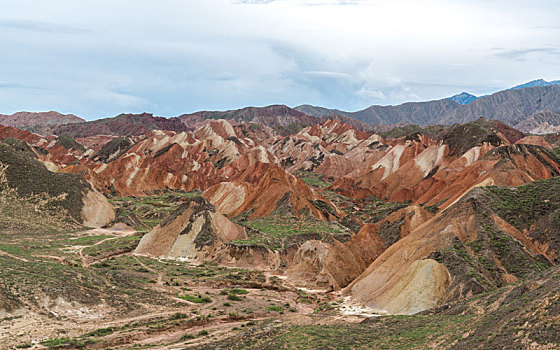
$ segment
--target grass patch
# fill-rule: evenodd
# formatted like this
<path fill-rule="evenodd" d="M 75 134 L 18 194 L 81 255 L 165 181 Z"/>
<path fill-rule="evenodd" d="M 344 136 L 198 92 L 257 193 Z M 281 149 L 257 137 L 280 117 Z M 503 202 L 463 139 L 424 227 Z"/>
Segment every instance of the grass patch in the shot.
<path fill-rule="evenodd" d="M 180 295 L 179 298 L 186 300 L 190 302 L 197 303 L 209 303 L 212 301 L 210 297 L 198 295 L 192 295 L 186 294 L 184 295 Z"/>
<path fill-rule="evenodd" d="M 88 333 L 83 336 L 85 337 L 102 337 L 108 335 L 113 334 L 115 330 L 113 327 L 108 327 L 106 328 L 101 328 L 94 331 Z"/>
<path fill-rule="evenodd" d="M 122 251 L 130 251 L 134 249 L 138 244 L 141 238 L 140 236 L 132 235 L 130 236 L 122 237 L 108 240 L 104 242 L 90 247 L 84 248 L 83 253 L 84 255 L 97 256 L 121 252 Z"/>
<path fill-rule="evenodd" d="M 146 231 L 151 229 L 160 224 L 161 221 L 172 213 L 187 199 L 201 196 L 202 192 L 199 190 L 195 190 L 187 192 L 179 190 L 167 190 L 160 193 L 141 197 L 114 197 L 109 200 L 116 208 L 117 216 L 117 220 L 121 220 L 127 223 L 127 217 L 133 215 L 141 221 L 146 227 L 136 227 L 140 231 Z"/>
<path fill-rule="evenodd" d="M 239 217 L 233 219 L 239 224 L 248 228 L 247 233 L 248 239 L 236 240 L 232 241 L 232 243 L 248 245 L 261 245 L 269 248 L 273 250 L 279 250 L 292 243 L 296 243 L 312 239 L 321 239 L 338 234 L 344 233 L 346 229 L 337 223 L 333 222 L 324 222 L 308 216 L 299 219 L 276 216 L 268 216 L 270 217 L 258 218 L 249 221 Z"/>
<path fill-rule="evenodd" d="M 69 348 L 67 347 L 81 348 L 87 345 L 94 344 L 96 341 L 89 339 L 84 339 L 70 338 L 62 337 L 60 338 L 54 338 L 44 341 L 40 342 L 41 345 L 51 348 Z"/>
<path fill-rule="evenodd" d="M 271 305 L 267 307 L 267 309 L 268 311 L 283 312 L 284 310 L 285 309 L 281 306 L 277 305 Z"/>
<path fill-rule="evenodd" d="M 326 176 L 310 171 L 299 170 L 294 174 L 302 180 L 307 184 L 311 186 L 315 187 L 319 189 L 323 189 L 328 187 L 333 183 Z"/>
<path fill-rule="evenodd" d="M 244 289 L 239 289 L 236 288 L 232 289 L 224 289 L 219 293 L 222 295 L 226 295 L 231 294 L 240 295 L 249 294 L 249 292 L 248 291 Z"/>

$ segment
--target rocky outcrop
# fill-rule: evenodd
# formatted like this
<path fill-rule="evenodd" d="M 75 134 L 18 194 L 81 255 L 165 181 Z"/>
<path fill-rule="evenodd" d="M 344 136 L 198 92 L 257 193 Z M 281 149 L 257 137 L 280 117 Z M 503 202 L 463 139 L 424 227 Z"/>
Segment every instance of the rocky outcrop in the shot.
<path fill-rule="evenodd" d="M 547 141 L 541 136 L 531 135 L 532 136 L 527 136 L 520 139 L 516 142 L 516 144 L 520 144 L 535 145 L 543 147 L 548 149 L 552 149 L 555 147 Z"/>
<path fill-rule="evenodd" d="M 101 162 L 105 163 L 109 163 L 117 159 L 127 151 L 134 145 L 134 141 L 129 137 L 119 137 L 110 140 L 106 143 L 92 156 L 92 160 Z"/>
<path fill-rule="evenodd" d="M 284 105 L 273 105 L 264 107 L 249 107 L 237 110 L 223 111 L 204 111 L 178 116 L 188 127 L 198 127 L 205 124 L 210 120 L 222 119 L 237 123 L 244 122 L 265 124 L 283 135 L 295 133 L 307 126 L 317 124 L 321 119 L 306 114 L 290 108 Z"/>
<path fill-rule="evenodd" d="M 391 288 L 384 292 L 384 294 L 377 296 L 377 302 L 383 305 L 383 309 L 376 311 L 383 313 L 402 315 L 411 315 L 437 306 L 443 301 L 450 283 L 450 276 L 448 271 L 445 266 L 432 259 L 415 260 L 407 269 L 403 277 Z"/>
<path fill-rule="evenodd" d="M 102 227 L 115 220 L 115 211 L 113 207 L 102 194 L 93 189 L 86 192 L 83 198 L 83 206 L 81 216 L 83 221 L 83 225 L 87 227 L 91 227 L 95 228 Z"/>
<path fill-rule="evenodd" d="M 418 206 L 412 206 L 400 210 L 390 215 L 377 223 L 364 225 L 360 231 L 350 239 L 344 242 L 334 239 L 330 242 L 308 241 L 301 245 L 294 255 L 293 259 L 286 272 L 293 284 L 309 287 L 331 288 L 337 290 L 345 287 L 362 274 L 363 271 L 389 247 L 407 235 L 433 216 Z"/>
<path fill-rule="evenodd" d="M 245 213 L 249 213 L 250 219 L 269 215 L 280 212 L 284 214 L 299 217 L 306 214 L 310 214 L 319 219 L 325 220 L 345 216 L 342 212 L 330 201 L 308 186 L 300 179 L 278 167 L 270 167 L 256 185 L 237 183 L 219 184 L 207 190 L 204 194 L 214 205 L 225 210 L 231 217 Z M 325 203 L 320 208 L 314 204 L 318 201 Z"/>
<path fill-rule="evenodd" d="M 38 156 L 34 149 L 28 147 L 24 149 L 11 147 L 3 142 L 0 146 L 0 163 L 7 166 L 6 173 L 7 182 L 10 187 L 16 190 L 20 197 L 27 197 L 40 194 L 53 198 L 60 198 L 52 204 L 67 213 L 68 219 L 88 227 L 101 227 L 114 220 L 115 214 L 112 206 L 103 195 L 98 192 L 80 174 L 70 174 L 54 173 L 48 170 L 41 162 L 37 160 Z"/>
<path fill-rule="evenodd" d="M 539 145 L 550 147 L 547 142 L 538 137 L 527 137 L 496 122 L 480 120 L 479 121 L 451 128 L 439 143 L 422 136 L 418 139 L 406 139 L 400 140 L 386 151 L 382 158 L 375 163 L 354 171 L 336 180 L 331 188 L 351 197 L 365 198 L 371 195 L 391 201 L 411 201 L 415 204 L 437 205 L 441 208 L 447 207 L 475 186 L 494 184 L 499 185 L 514 186 L 538 179 L 546 179 L 558 173 L 559 161 L 555 155 Z"/>
<path fill-rule="evenodd" d="M 363 264 L 355 256 L 348 246 L 335 240 L 331 243 L 312 240 L 302 244 L 296 252 L 290 265 L 286 272 L 289 279 L 292 284 L 309 288 L 331 288 L 337 290 L 347 285 L 363 271 Z"/>
<path fill-rule="evenodd" d="M 218 263 L 222 265 L 241 268 L 247 268 L 265 270 L 277 270 L 286 262 L 286 256 L 278 251 L 274 251 L 266 247 L 261 245 L 239 244 L 227 243 L 215 251 L 211 258 L 213 262 Z"/>
<path fill-rule="evenodd" d="M 210 259 L 229 241 L 247 238 L 244 229 L 228 220 L 224 215 L 218 213 L 208 201 L 201 197 L 195 197 L 182 204 L 178 209 L 165 219 L 155 228 L 143 237 L 135 251 L 135 254 L 167 258 L 188 258 L 202 261 Z"/>
<path fill-rule="evenodd" d="M 458 300 L 511 283 L 519 278 L 543 271 L 552 263 L 555 255 L 551 255 L 545 246 L 536 243 L 529 232 L 514 228 L 495 214 L 494 208 L 504 208 L 482 189 L 476 189 L 471 191 L 459 201 L 416 228 L 389 247 L 354 281 L 344 291 L 356 301 L 365 304 L 376 310 L 385 310 L 390 313 L 407 313 L 420 311 L 418 305 L 428 308 L 440 302 Z M 428 282 L 424 287 L 432 291 L 410 305 L 402 304 L 406 300 L 398 295 L 407 291 L 412 299 L 419 295 L 412 286 Z M 446 268 L 431 262 L 427 267 L 420 262 L 426 259 L 436 260 Z M 430 281 L 418 282 L 427 276 L 432 276 Z M 445 277 L 445 271 L 449 271 L 449 278 Z M 511 220 L 514 216 L 505 216 Z"/>

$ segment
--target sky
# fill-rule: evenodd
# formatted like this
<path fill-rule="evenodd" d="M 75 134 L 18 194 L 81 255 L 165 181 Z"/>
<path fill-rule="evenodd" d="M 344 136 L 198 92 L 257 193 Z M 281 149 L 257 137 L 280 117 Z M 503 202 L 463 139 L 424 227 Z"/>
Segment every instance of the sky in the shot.
<path fill-rule="evenodd" d="M 479 95 L 487 94 L 535 79 L 560 80 L 560 2 L 555 0 L 530 1 L 512 0 L 429 1 L 421 0 L 236 0 L 0 0 L 0 114 L 10 114 L 17 111 L 56 111 L 75 114 L 89 120 L 126 113 L 148 112 L 168 117 L 201 110 L 225 110 L 249 106 L 310 104 L 350 111 L 360 110 L 374 104 L 384 105 L 444 98 L 463 91 Z"/>

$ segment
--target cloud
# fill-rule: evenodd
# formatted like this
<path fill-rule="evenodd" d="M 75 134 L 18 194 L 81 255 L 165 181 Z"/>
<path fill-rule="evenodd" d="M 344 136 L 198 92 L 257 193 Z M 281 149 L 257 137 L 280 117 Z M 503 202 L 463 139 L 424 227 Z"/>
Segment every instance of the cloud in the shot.
<path fill-rule="evenodd" d="M 351 75 L 349 74 L 337 72 L 325 71 L 306 71 L 302 73 L 312 76 L 329 78 L 340 79 L 346 79 L 351 78 Z"/>
<path fill-rule="evenodd" d="M 500 51 L 493 55 L 498 58 L 516 60 L 520 61 L 529 59 L 529 56 L 533 54 L 538 54 L 553 55 L 555 56 L 560 55 L 560 49 L 553 47 L 543 47 L 539 48 L 530 48 L 509 50 L 503 49 L 494 49 Z"/>
<path fill-rule="evenodd" d="M 533 29 L 546 30 L 551 29 L 556 30 L 560 30 L 560 26 L 556 25 L 548 25 L 544 26 L 534 26 L 529 28 Z"/>
<path fill-rule="evenodd" d="M 0 89 L 27 89 L 42 90 L 42 88 L 37 86 L 28 85 L 16 83 L 1 83 L 0 81 Z"/>
<path fill-rule="evenodd" d="M 266 4 L 278 1 L 279 0 L 236 0 L 231 2 L 233 3 L 231 4 L 242 4 L 249 5 Z"/>
<path fill-rule="evenodd" d="M 464 91 L 482 95 L 541 77 L 554 80 L 559 78 L 560 55 L 557 46 L 557 2 L 537 3 L 503 0 L 463 2 L 458 0 L 421 2 L 410 0 L 218 0 L 192 1 L 170 0 L 158 3 L 146 0 L 117 1 L 27 0 L 5 2 L 0 15 L 0 114 L 8 104 L 16 109 L 58 110 L 86 117 L 96 117 L 128 112 L 148 111 L 158 115 L 172 116 L 203 109 L 231 109 L 245 106 L 278 103 L 290 105 L 311 104 L 346 110 L 362 109 L 372 104 L 398 104 L 410 100 L 443 98 Z"/>
<path fill-rule="evenodd" d="M 319 0 L 315 1 L 309 0 L 310 1 L 305 1 L 305 5 L 310 6 L 349 6 L 368 5 L 372 5 L 373 3 L 372 1 L 368 0 L 329 0 L 331 1 Z"/>
<path fill-rule="evenodd" d="M 387 97 L 383 91 L 379 90 L 371 90 L 364 87 L 362 87 L 357 93 L 360 97 L 369 99 L 380 100 L 385 100 L 388 98 Z"/>
<path fill-rule="evenodd" d="M 353 6 L 360 5 L 373 4 L 373 1 L 369 0 L 234 0 L 231 4 L 256 5 L 267 4 L 275 2 L 289 3 L 291 4 L 307 6 Z"/>
<path fill-rule="evenodd" d="M 116 104 L 118 107 L 126 109 L 132 107 L 144 106 L 153 108 L 153 104 L 141 97 L 130 94 L 125 92 L 121 92 L 108 89 L 99 89 L 91 92 L 91 97 L 94 99 L 104 103 Z"/>
<path fill-rule="evenodd" d="M 30 20 L 8 19 L 0 19 L 0 29 L 9 30 L 28 31 L 32 32 L 53 33 L 62 33 L 73 34 L 89 32 L 89 30 L 68 26 L 60 25 L 53 23 L 40 21 Z"/>

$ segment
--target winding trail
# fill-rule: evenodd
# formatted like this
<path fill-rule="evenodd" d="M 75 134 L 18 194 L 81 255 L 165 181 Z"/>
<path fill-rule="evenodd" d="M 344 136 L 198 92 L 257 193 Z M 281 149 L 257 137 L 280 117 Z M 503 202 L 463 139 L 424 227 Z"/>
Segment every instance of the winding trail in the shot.
<path fill-rule="evenodd" d="M 19 257 L 3 251 L 1 249 L 0 251 L 0 256 L 5 256 L 18 260 L 25 262 L 29 262 L 29 260 L 25 259 L 26 258 Z"/>
<path fill-rule="evenodd" d="M 108 241 L 114 240 L 134 235 L 138 232 L 134 231 L 121 231 L 121 233 L 115 236 L 116 231 L 107 229 L 94 229 L 86 232 L 91 233 L 96 233 L 94 235 L 102 235 L 104 234 L 113 236 L 104 239 L 92 245 L 84 246 L 74 246 L 75 248 L 79 248 L 78 253 L 80 257 L 82 263 L 82 267 L 87 268 L 92 264 L 103 260 L 105 259 L 95 260 L 88 263 L 86 257 L 83 253 L 83 249 L 96 246 Z"/>

